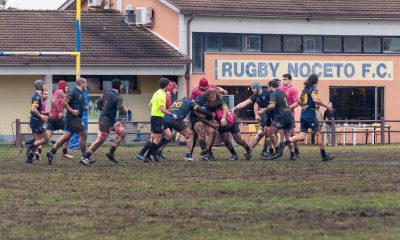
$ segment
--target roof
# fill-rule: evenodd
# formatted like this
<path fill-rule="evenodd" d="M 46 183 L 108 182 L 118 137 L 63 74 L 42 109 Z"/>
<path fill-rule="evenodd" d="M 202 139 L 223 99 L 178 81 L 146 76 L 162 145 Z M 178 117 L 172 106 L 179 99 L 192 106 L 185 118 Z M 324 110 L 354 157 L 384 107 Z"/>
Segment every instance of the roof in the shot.
<path fill-rule="evenodd" d="M 269 17 L 288 17 L 343 18 L 365 18 L 369 19 L 378 18 L 400 18 L 400 0 L 382 0 L 378 1 L 374 0 L 167 0 L 172 4 L 179 8 L 181 13 L 186 14 L 222 15 L 268 16 Z"/>
<path fill-rule="evenodd" d="M 141 27 L 126 25 L 123 16 L 116 12 L 108 11 L 102 12 L 83 12 L 81 22 L 82 35 L 81 42 L 81 58 L 82 64 L 184 64 L 189 63 L 190 59 L 146 29 Z M 46 51 L 71 52 L 75 51 L 75 11 L 25 11 L 7 10 L 0 12 L 0 51 Z M 0 58 L 0 64 L 28 63 L 33 64 L 74 64 L 74 57 L 4 57 Z"/>

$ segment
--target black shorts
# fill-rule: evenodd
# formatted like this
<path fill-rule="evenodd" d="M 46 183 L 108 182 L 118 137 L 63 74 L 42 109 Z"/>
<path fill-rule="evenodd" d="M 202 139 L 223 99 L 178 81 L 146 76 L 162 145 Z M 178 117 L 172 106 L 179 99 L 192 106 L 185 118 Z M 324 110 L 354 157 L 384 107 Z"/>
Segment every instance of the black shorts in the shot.
<path fill-rule="evenodd" d="M 308 132 L 308 129 L 312 129 L 313 132 L 319 132 L 320 130 L 320 126 L 319 122 L 314 114 L 302 114 L 300 120 L 300 131 L 303 132 Z"/>
<path fill-rule="evenodd" d="M 99 119 L 99 131 L 102 132 L 106 133 L 110 133 L 110 129 L 114 127 L 115 121 L 104 115 L 101 115 Z"/>
<path fill-rule="evenodd" d="M 150 119 L 151 127 L 151 132 L 154 133 L 159 134 L 163 133 L 164 127 L 164 119 L 163 117 L 155 116 L 151 116 L 151 121 Z"/>
<path fill-rule="evenodd" d="M 283 118 L 276 119 L 272 122 L 271 126 L 273 126 L 277 128 L 277 129 L 281 129 L 285 131 L 291 131 L 293 129 L 294 125 L 294 123 L 293 118 L 285 117 Z"/>
<path fill-rule="evenodd" d="M 236 122 L 231 126 L 230 127 L 226 126 L 219 126 L 218 128 L 218 132 L 222 134 L 228 132 L 232 133 L 230 134 L 235 134 L 240 132 L 239 124 L 240 123 Z"/>
<path fill-rule="evenodd" d="M 70 118 L 66 118 L 66 126 L 64 130 L 65 131 L 72 133 L 76 133 L 78 134 L 86 131 L 85 130 L 85 129 L 82 122 L 82 118 L 80 117 L 74 117 Z"/>
<path fill-rule="evenodd" d="M 164 120 L 164 129 L 167 128 L 173 129 L 177 131 L 177 132 L 181 132 L 187 128 L 188 128 L 188 126 L 184 121 L 180 120 Z"/>
<path fill-rule="evenodd" d="M 65 129 L 65 122 L 64 118 L 52 117 L 50 117 L 47 123 L 47 130 L 52 131 L 62 130 Z"/>
<path fill-rule="evenodd" d="M 46 132 L 46 131 L 43 126 L 43 121 L 39 120 L 31 119 L 30 123 L 30 127 L 31 129 L 33 134 L 42 134 Z"/>

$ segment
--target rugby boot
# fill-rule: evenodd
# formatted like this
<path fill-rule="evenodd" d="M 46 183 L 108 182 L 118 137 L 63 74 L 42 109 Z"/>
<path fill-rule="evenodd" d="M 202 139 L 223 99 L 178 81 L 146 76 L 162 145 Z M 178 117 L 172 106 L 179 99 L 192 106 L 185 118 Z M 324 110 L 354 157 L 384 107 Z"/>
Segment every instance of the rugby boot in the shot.
<path fill-rule="evenodd" d="M 322 162 L 324 162 L 329 161 L 334 159 L 336 157 L 332 154 L 327 154 L 325 158 L 322 158 Z"/>
<path fill-rule="evenodd" d="M 106 153 L 105 156 L 111 161 L 117 164 L 118 164 L 118 162 L 115 157 L 114 154 L 110 153 Z"/>
<path fill-rule="evenodd" d="M 252 152 L 253 151 L 249 150 L 245 152 L 244 155 L 244 156 L 246 160 L 250 160 L 252 156 Z"/>
<path fill-rule="evenodd" d="M 52 165 L 53 160 L 54 156 L 51 152 L 47 152 L 46 155 L 48 163 L 48 165 Z"/>

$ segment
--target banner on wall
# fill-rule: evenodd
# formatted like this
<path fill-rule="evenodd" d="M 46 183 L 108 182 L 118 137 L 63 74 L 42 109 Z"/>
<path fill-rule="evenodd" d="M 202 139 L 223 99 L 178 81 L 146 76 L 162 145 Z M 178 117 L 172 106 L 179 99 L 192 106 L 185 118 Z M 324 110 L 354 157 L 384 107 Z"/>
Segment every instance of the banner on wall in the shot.
<path fill-rule="evenodd" d="M 283 74 L 287 73 L 291 74 L 294 80 L 304 80 L 311 74 L 317 74 L 321 80 L 393 80 L 393 61 L 307 61 L 298 60 L 294 61 L 284 60 L 225 60 L 215 59 L 215 80 L 266 80 L 274 78 L 281 78 Z"/>

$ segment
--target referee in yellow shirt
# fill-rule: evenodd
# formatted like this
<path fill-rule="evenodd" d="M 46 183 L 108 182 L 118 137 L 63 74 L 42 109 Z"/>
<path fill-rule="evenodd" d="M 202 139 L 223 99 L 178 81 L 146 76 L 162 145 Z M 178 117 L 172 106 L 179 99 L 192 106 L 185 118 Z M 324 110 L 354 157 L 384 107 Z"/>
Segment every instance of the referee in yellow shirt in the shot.
<path fill-rule="evenodd" d="M 151 109 L 151 120 L 150 118 L 151 125 L 152 139 L 150 147 L 145 159 L 144 162 L 150 162 L 151 160 L 150 156 L 153 156 L 154 160 L 158 162 L 159 160 L 157 153 L 158 148 L 169 141 L 165 138 L 161 138 L 164 128 L 164 116 L 169 115 L 176 119 L 177 119 L 177 115 L 173 114 L 166 109 L 166 90 L 167 86 L 170 81 L 166 78 L 161 78 L 159 81 L 159 85 L 160 89 L 156 91 L 153 95 L 149 105 Z"/>

